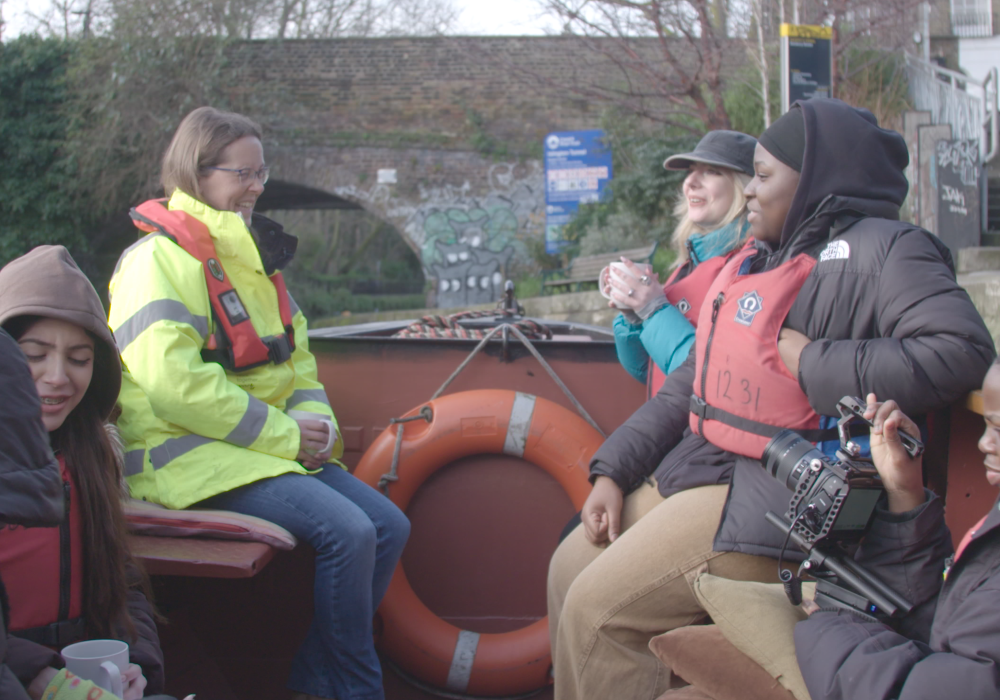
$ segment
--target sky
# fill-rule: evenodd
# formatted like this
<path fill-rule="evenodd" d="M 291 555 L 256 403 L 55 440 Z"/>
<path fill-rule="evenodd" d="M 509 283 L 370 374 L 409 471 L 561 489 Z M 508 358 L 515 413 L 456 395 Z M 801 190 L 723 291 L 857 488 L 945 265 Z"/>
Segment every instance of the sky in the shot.
<path fill-rule="evenodd" d="M 542 35 L 548 33 L 558 33 L 557 24 L 541 11 L 538 0 L 452 0 L 461 12 L 456 34 L 493 35 Z M 40 0 L 1 0 L 4 23 L 3 38 L 10 39 L 20 34 L 26 27 L 25 10 L 31 5 L 38 7 Z"/>
<path fill-rule="evenodd" d="M 487 35 L 536 35 L 550 33 L 558 33 L 556 24 L 550 17 L 546 17 L 540 8 L 538 0 L 453 0 L 456 6 L 462 10 L 459 25 L 459 33 Z"/>

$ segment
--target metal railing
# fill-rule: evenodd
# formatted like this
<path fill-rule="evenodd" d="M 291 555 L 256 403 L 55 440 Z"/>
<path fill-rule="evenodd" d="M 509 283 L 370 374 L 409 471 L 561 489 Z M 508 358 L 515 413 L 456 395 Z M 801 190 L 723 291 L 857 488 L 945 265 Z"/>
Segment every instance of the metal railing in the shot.
<path fill-rule="evenodd" d="M 931 112 L 933 124 L 951 124 L 953 139 L 975 139 L 980 145 L 980 155 L 983 163 L 989 162 L 996 156 L 1000 139 L 1000 123 L 998 119 L 998 72 L 996 67 L 992 68 L 982 83 L 965 75 L 949 70 L 907 54 L 906 59 L 910 96 L 916 110 Z"/>
<path fill-rule="evenodd" d="M 993 18 L 992 13 L 987 5 L 986 9 L 970 11 L 952 11 L 952 33 L 956 36 L 965 38 L 984 37 L 989 37 L 993 35 Z"/>

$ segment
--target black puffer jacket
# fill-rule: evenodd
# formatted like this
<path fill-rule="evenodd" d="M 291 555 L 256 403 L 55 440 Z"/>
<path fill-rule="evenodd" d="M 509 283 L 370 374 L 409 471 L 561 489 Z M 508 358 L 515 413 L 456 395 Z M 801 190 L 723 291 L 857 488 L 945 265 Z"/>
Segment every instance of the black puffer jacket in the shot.
<path fill-rule="evenodd" d="M 942 586 L 942 573 L 952 546 L 940 499 L 933 497 L 925 505 L 899 517 L 880 512 L 856 558 L 895 589 L 921 605 L 895 629 L 885 624 L 864 622 L 850 613 L 818 612 L 795 627 L 796 655 L 813 700 L 936 700 L 947 698 L 972 700 L 1000 698 L 1000 511 L 995 504 L 986 520 L 950 570 Z"/>
<path fill-rule="evenodd" d="M 0 330 L 0 417 L 0 522 L 4 525 L 57 526 L 63 517 L 62 483 L 57 462 L 49 448 L 48 435 L 41 421 L 40 401 L 23 354 L 14 340 L 5 332 Z M 59 655 L 43 646 L 7 636 L 4 616 L 0 614 L 0 700 L 28 700 L 25 687 L 43 667 L 62 665 Z M 6 595 L 2 595 L 2 614 L 6 614 Z"/>
<path fill-rule="evenodd" d="M 818 258 L 783 325 L 813 339 L 800 356 L 799 384 L 819 415 L 836 415 L 835 403 L 845 395 L 864 397 L 869 392 L 896 400 L 909 415 L 921 415 L 948 405 L 979 386 L 995 354 L 990 334 L 965 291 L 957 285 L 948 248 L 925 230 L 897 220 L 908 186 L 902 171 L 908 161 L 904 142 L 897 133 L 878 128 L 870 114 L 835 100 L 817 99 L 799 103 L 805 122 L 806 145 L 802 175 L 778 248 L 759 243 L 750 274 L 773 268 L 803 252 Z M 700 485 L 733 483 L 715 542 L 716 550 L 777 556 L 782 537 L 764 518 L 765 511 L 785 512 L 791 493 L 763 471 L 759 462 L 724 451 L 689 431 L 688 419 L 697 345 L 684 365 L 668 376 L 661 390 L 609 437 L 592 459 L 590 476 L 609 475 L 627 494 L 652 473 L 663 496 Z"/>

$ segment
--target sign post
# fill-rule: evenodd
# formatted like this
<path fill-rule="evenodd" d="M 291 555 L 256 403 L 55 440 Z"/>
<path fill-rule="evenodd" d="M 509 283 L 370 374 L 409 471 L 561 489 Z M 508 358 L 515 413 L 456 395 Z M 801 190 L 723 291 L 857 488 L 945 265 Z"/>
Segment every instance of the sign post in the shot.
<path fill-rule="evenodd" d="M 599 201 L 612 175 L 612 152 L 604 143 L 605 134 L 603 130 L 592 130 L 549 133 L 545 139 L 546 224 L 545 231 L 545 253 L 554 254 L 560 252 L 567 243 L 562 235 L 562 227 L 572 219 L 580 204 Z"/>
<path fill-rule="evenodd" d="M 832 28 L 823 26 L 781 24 L 780 29 L 781 41 L 780 48 L 781 70 L 781 112 L 785 113 L 795 101 L 818 97 L 832 97 Z"/>

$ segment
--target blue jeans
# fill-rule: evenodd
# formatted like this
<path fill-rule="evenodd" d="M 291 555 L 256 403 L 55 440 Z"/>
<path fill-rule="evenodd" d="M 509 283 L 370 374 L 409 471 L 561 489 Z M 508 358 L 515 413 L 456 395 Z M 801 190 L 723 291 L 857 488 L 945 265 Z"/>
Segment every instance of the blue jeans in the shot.
<path fill-rule="evenodd" d="M 318 475 L 285 474 L 255 482 L 201 501 L 200 506 L 229 510 L 262 518 L 282 526 L 315 548 L 314 613 L 310 629 L 293 662 L 288 687 L 294 691 L 337 700 L 382 700 L 384 696 L 380 666 L 373 644 L 372 619 L 390 581 L 409 534 L 410 524 L 405 515 L 385 496 L 331 463 Z"/>

